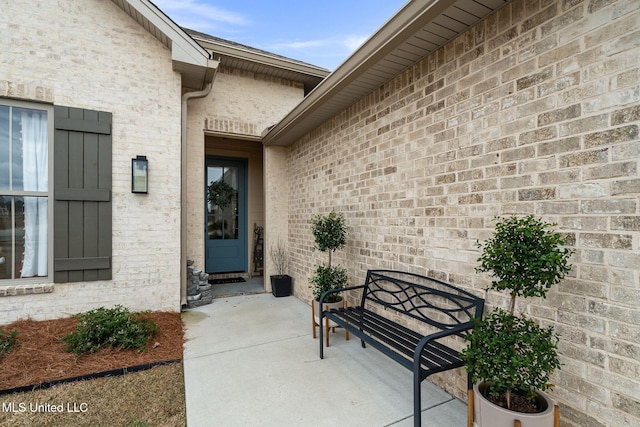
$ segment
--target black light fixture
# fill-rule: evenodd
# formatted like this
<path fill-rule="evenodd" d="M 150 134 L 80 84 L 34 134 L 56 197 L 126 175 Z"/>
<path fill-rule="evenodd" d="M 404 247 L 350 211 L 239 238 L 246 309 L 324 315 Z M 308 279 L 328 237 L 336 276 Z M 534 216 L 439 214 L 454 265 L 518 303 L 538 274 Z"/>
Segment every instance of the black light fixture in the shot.
<path fill-rule="evenodd" d="M 147 194 L 148 192 L 148 161 L 146 157 L 139 155 L 132 159 L 132 163 L 131 174 L 132 172 L 131 189 L 132 193 Z"/>

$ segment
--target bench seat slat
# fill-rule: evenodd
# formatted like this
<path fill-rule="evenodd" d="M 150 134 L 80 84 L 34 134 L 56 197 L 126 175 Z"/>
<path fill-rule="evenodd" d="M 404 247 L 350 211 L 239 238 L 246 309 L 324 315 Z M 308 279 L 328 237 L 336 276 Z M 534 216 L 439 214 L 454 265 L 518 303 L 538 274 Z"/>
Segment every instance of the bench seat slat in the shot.
<path fill-rule="evenodd" d="M 362 310 L 357 307 L 334 310 L 324 315 L 342 326 L 350 323 L 352 328 L 356 326 L 362 329 L 364 337 L 358 336 L 374 346 L 378 340 L 393 353 L 388 355 L 408 369 L 413 369 L 413 359 L 414 351 L 422 335 L 408 329 L 376 313 L 366 310 Z M 458 356 L 458 352 L 436 341 L 432 341 L 424 349 L 421 359 L 422 369 L 421 376 L 425 377 L 433 373 L 461 366 L 462 362 Z"/>
<path fill-rule="evenodd" d="M 350 332 L 374 347 L 405 367 L 411 370 L 413 366 L 413 362 L 404 355 L 402 355 L 396 350 L 380 341 L 373 338 L 368 328 L 364 327 L 362 332 L 358 328 L 354 328 L 355 322 L 353 318 L 346 318 L 340 315 L 344 313 L 344 311 L 339 311 L 333 310 L 330 312 L 325 312 L 326 317 L 343 327 L 349 327 L 346 325 L 350 325 Z"/>
<path fill-rule="evenodd" d="M 375 313 L 365 310 L 365 317 L 368 329 L 375 335 L 381 337 L 380 335 L 388 331 L 390 336 L 402 337 L 405 339 L 393 340 L 385 340 L 385 342 L 403 353 L 412 361 L 415 348 L 422 336 Z M 430 373 L 441 370 L 440 368 L 449 366 L 453 363 L 458 363 L 460 359 L 451 357 L 455 352 L 447 347 L 436 341 L 432 341 L 424 350 L 422 354 L 421 363 L 427 366 L 426 371 L 430 371 Z M 380 325 L 387 325 L 381 329 Z"/>
<path fill-rule="evenodd" d="M 380 324 L 385 325 L 390 331 L 394 331 L 400 337 L 405 338 L 398 342 L 404 345 L 396 347 L 402 350 L 411 359 L 413 359 L 414 351 L 422 337 L 424 336 L 420 334 L 394 322 L 378 314 L 365 309 L 369 325 L 376 326 Z M 428 366 L 429 369 L 436 369 L 442 366 L 447 366 L 461 361 L 457 356 L 458 352 L 436 341 L 432 341 L 424 350 L 422 354 L 423 364 Z"/>

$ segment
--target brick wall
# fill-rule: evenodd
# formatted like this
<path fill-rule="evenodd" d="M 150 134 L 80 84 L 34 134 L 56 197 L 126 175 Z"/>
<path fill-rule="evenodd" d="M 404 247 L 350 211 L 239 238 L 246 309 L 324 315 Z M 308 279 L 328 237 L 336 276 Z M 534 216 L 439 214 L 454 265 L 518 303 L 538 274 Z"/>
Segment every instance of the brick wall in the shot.
<path fill-rule="evenodd" d="M 188 140 L 187 159 L 189 166 L 187 173 L 187 248 L 188 258 L 194 260 L 196 265 L 204 267 L 204 209 L 205 137 L 203 130 L 208 135 L 217 136 L 218 143 L 206 153 L 234 157 L 244 157 L 248 159 L 251 177 L 250 187 L 256 188 L 248 202 L 251 215 L 249 222 L 249 265 L 252 261 L 253 241 L 253 224 L 264 225 L 264 203 L 261 191 L 263 185 L 262 160 L 259 156 L 243 153 L 244 138 L 258 138 L 264 129 L 275 124 L 302 100 L 304 95 L 304 86 L 300 83 L 252 72 L 235 69 L 221 65 L 210 94 L 206 97 L 189 101 L 189 112 L 187 136 Z M 259 176 L 251 171 L 260 172 Z"/>
<path fill-rule="evenodd" d="M 489 278 L 473 272 L 479 252 L 473 244 L 490 236 L 496 215 L 534 214 L 554 223 L 575 249 L 572 275 L 551 291 L 547 300 L 537 300 L 518 307 L 544 324 L 553 324 L 562 336 L 560 347 L 563 368 L 554 377 L 554 397 L 561 402 L 564 426 L 628 426 L 640 424 L 640 227 L 640 44 L 640 3 L 636 1 L 516 0 L 291 146 L 288 155 L 288 233 L 296 295 L 310 301 L 308 279 L 323 256 L 313 249 L 309 220 L 313 214 L 335 210 L 346 214 L 350 232 L 347 248 L 337 253 L 334 261 L 347 267 L 352 285 L 363 281 L 366 268 L 392 268 L 432 275 L 481 293 Z M 460 397 L 466 384 L 462 369 L 454 376 L 441 376 L 435 380 Z M 489 306 L 506 304 L 504 296 L 493 293 L 486 295 Z"/>
<path fill-rule="evenodd" d="M 113 281 L 60 284 L 31 284 L 37 294 L 0 297 L 0 325 L 27 316 L 37 319 L 62 317 L 103 305 L 123 304 L 133 309 L 180 310 L 179 262 L 180 242 L 180 170 L 174 167 L 180 160 L 180 103 L 181 77 L 172 71 L 171 52 L 112 2 L 99 0 L 42 2 L 36 4 L 28 0 L 13 0 L 4 4 L 0 19 L 0 57 L 0 96 L 67 106 L 113 112 Z M 145 154 L 149 160 L 149 195 L 131 194 L 131 158 Z M 25 290 L 18 285 L 8 293 L 20 293 Z"/>

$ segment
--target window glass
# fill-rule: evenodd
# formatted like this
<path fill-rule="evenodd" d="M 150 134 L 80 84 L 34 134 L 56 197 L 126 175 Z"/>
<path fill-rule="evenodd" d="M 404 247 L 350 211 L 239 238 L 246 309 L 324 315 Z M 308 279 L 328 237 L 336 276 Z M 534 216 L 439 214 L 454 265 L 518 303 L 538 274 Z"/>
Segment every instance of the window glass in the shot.
<path fill-rule="evenodd" d="M 10 108 L 7 106 L 0 105 L 0 191 L 9 189 L 10 163 L 10 128 Z"/>
<path fill-rule="evenodd" d="M 47 117 L 46 111 L 21 108 L 14 108 L 12 124 L 14 130 L 12 148 L 12 186 L 13 190 L 36 191 L 47 191 L 48 185 L 48 150 Z"/>
<path fill-rule="evenodd" d="M 14 264 L 13 257 L 14 250 L 13 245 L 14 238 L 13 233 L 14 229 L 13 224 L 13 207 L 12 198 L 2 196 L 0 199 L 0 279 L 12 279 L 12 265 Z"/>
<path fill-rule="evenodd" d="M 49 140 L 47 111 L 0 104 L 0 279 L 14 279 L 24 277 L 46 277 L 48 273 L 48 162 Z"/>

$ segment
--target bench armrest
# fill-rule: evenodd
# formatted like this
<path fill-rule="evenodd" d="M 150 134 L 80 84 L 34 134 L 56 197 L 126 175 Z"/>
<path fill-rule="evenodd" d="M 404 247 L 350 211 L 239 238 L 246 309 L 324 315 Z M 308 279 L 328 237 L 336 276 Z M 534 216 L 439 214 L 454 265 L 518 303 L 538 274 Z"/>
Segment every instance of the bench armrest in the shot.
<path fill-rule="evenodd" d="M 452 328 L 447 329 L 437 332 L 431 334 L 423 337 L 418 343 L 414 352 L 414 370 L 418 371 L 420 366 L 420 356 L 424 348 L 428 344 L 432 341 L 440 339 L 449 336 L 458 334 L 464 331 L 473 329 L 476 324 L 476 321 L 470 321 L 458 325 Z"/>
<path fill-rule="evenodd" d="M 322 312 L 322 305 L 324 301 L 325 297 L 331 294 L 340 292 L 358 289 L 362 289 L 366 286 L 364 285 L 357 285 L 359 286 L 354 286 L 346 287 L 341 289 L 331 290 L 324 292 L 321 296 L 319 301 L 320 307 L 320 312 Z"/>

